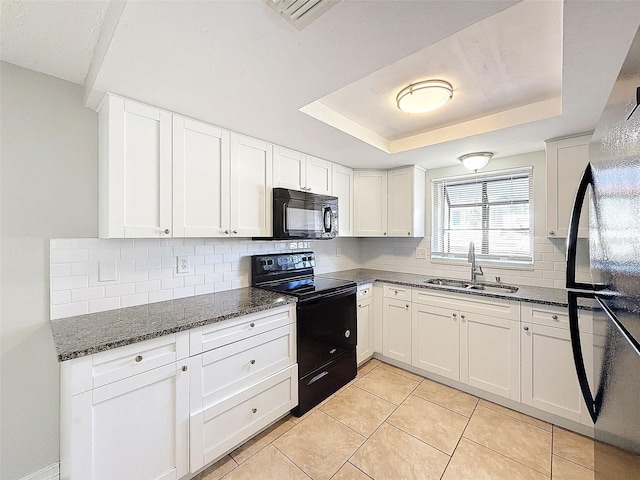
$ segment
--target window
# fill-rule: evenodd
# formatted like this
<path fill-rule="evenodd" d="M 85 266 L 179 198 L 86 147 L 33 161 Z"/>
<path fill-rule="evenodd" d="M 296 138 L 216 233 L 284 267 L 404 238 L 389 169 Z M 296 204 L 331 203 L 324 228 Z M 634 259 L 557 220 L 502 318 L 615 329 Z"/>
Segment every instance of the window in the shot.
<path fill-rule="evenodd" d="M 533 220 L 532 167 L 510 171 L 504 171 L 461 177 L 432 180 L 432 258 L 459 259 L 467 259 L 470 241 L 474 241 L 477 258 L 492 262 L 520 264 L 533 264 Z"/>

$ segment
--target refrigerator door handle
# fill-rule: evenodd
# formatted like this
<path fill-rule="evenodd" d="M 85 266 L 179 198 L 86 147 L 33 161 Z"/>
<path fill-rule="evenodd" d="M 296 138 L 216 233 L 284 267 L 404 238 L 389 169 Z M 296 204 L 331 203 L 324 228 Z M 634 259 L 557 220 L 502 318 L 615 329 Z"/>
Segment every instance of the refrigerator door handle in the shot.
<path fill-rule="evenodd" d="M 579 293 L 569 291 L 568 296 L 569 324 L 572 350 L 579 386 L 590 416 L 595 424 L 599 413 L 598 405 L 594 399 L 590 386 L 584 363 L 579 329 L 578 310 L 577 301 L 578 297 L 589 298 L 595 298 L 595 295 L 591 293 Z"/>
<path fill-rule="evenodd" d="M 566 270 L 566 288 L 571 290 L 594 291 L 604 288 L 604 286 L 576 282 L 576 261 L 577 245 L 579 222 L 584 201 L 588 188 L 593 182 L 593 178 L 591 165 L 589 162 L 584 172 L 577 190 L 576 195 L 572 209 L 567 240 L 567 250 L 566 259 L 567 263 Z"/>

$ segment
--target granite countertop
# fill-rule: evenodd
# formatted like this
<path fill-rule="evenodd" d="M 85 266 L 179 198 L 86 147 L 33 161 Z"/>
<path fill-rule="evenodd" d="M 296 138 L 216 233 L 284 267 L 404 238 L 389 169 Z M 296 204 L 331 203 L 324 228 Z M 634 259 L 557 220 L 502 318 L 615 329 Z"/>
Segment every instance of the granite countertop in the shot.
<path fill-rule="evenodd" d="M 53 320 L 51 324 L 58 361 L 63 361 L 103 351 L 220 321 L 297 302 L 297 298 L 251 287 L 232 290 L 126 308 Z"/>
<path fill-rule="evenodd" d="M 463 294 L 507 299 L 563 307 L 567 307 L 567 292 L 562 289 L 517 285 L 519 289 L 514 293 L 501 293 L 472 290 L 455 289 L 448 287 L 427 284 L 423 283 L 430 278 L 441 278 L 432 276 L 368 269 L 355 269 L 328 273 L 320 276 L 354 281 L 360 285 L 377 281 L 408 286 Z M 580 308 L 590 308 L 586 305 L 581 305 Z"/>

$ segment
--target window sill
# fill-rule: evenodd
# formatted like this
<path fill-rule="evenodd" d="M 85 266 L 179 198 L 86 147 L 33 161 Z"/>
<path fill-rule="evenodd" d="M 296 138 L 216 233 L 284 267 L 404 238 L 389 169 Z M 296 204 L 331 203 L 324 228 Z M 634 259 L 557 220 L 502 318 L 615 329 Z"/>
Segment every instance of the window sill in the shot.
<path fill-rule="evenodd" d="M 488 268 L 492 268 L 505 270 L 534 271 L 534 263 L 528 263 L 506 262 L 491 261 L 477 260 L 477 265 Z M 444 258 L 431 256 L 431 263 L 436 264 L 462 266 L 470 266 L 468 261 L 461 259 Z"/>

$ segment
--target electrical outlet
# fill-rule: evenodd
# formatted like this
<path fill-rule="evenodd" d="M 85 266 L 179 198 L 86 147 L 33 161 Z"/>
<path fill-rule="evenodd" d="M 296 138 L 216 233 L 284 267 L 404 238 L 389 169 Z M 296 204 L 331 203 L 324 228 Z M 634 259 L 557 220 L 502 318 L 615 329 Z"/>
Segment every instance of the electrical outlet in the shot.
<path fill-rule="evenodd" d="M 426 259 L 426 249 L 424 248 L 416 248 L 415 254 L 415 258 L 418 259 Z"/>
<path fill-rule="evenodd" d="M 188 273 L 189 271 L 189 257 L 187 256 L 178 256 L 177 259 L 177 273 Z"/>

